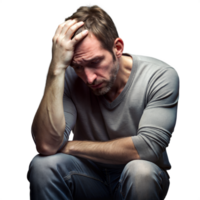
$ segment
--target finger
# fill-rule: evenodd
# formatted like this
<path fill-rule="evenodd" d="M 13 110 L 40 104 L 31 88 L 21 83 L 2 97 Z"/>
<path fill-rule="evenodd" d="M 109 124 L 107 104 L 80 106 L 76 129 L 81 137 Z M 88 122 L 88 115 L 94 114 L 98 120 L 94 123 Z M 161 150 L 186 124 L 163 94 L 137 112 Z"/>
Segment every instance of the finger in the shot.
<path fill-rule="evenodd" d="M 59 25 L 54 35 L 53 40 L 56 40 L 63 28 L 63 26 L 68 24 L 73 20 L 69 19 L 71 20 L 68 20 Z"/>
<path fill-rule="evenodd" d="M 61 32 L 60 33 L 60 37 L 64 37 L 67 31 L 70 27 L 76 23 L 78 22 L 74 19 L 75 20 L 72 20 L 68 23 L 64 24 Z"/>
<path fill-rule="evenodd" d="M 80 41 L 88 35 L 88 30 L 85 30 L 81 32 L 74 37 L 71 42 L 72 42 L 73 47 L 74 46 Z"/>
<path fill-rule="evenodd" d="M 78 28 L 79 28 L 85 23 L 81 21 L 82 22 L 79 22 L 75 24 L 69 28 L 66 34 L 66 39 L 69 40 L 70 40 Z"/>

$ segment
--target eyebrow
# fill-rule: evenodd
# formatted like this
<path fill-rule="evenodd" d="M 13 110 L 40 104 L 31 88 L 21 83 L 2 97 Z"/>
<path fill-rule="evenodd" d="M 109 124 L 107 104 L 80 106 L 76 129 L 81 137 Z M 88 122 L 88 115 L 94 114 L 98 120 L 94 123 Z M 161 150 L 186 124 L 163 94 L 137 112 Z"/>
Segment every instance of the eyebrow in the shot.
<path fill-rule="evenodd" d="M 102 60 L 105 56 L 104 55 L 102 56 L 97 56 L 93 58 L 86 60 L 88 59 L 81 59 L 84 61 L 82 62 L 89 63 L 93 61 L 98 59 Z M 72 60 L 71 65 L 75 65 L 73 66 L 79 65 L 79 63 L 76 63 L 76 62 Z"/>

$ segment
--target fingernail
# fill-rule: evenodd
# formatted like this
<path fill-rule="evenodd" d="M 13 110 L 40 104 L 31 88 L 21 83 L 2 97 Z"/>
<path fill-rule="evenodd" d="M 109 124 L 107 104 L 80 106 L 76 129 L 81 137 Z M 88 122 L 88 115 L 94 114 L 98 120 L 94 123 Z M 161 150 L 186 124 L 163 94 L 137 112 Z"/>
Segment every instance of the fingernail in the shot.
<path fill-rule="evenodd" d="M 88 30 L 84 30 L 83 33 L 84 34 L 88 33 Z"/>

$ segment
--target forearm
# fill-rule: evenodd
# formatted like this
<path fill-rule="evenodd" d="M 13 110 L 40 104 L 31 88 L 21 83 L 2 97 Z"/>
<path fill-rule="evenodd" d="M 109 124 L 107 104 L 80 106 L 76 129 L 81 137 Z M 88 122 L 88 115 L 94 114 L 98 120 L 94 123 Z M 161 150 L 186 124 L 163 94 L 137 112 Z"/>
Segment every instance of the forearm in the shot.
<path fill-rule="evenodd" d="M 93 160 L 98 162 L 110 164 L 125 164 L 132 160 L 139 159 L 140 159 L 136 149 L 135 148 L 131 137 L 125 137 L 127 138 L 122 138 L 104 142 L 84 141 L 74 141 L 68 142 L 66 146 L 63 148 L 61 152 Z"/>
<path fill-rule="evenodd" d="M 62 72 L 56 74 L 52 69 L 54 67 L 50 66 L 47 78 L 45 90 L 42 100 L 34 118 L 32 126 L 32 134 L 34 135 L 37 149 L 39 153 L 48 155 L 49 154 L 54 154 L 57 150 L 62 142 L 63 138 L 63 135 L 65 127 L 65 120 L 63 108 L 63 102 L 64 80 L 65 73 L 64 69 Z"/>

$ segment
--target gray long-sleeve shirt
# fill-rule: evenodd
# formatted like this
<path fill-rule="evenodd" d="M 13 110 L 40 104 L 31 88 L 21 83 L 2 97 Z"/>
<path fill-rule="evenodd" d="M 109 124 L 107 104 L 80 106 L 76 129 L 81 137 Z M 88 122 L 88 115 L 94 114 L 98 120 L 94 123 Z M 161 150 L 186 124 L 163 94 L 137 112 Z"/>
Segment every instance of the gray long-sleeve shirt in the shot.
<path fill-rule="evenodd" d="M 65 86 L 63 102 L 66 122 L 65 139 L 62 146 L 67 142 L 70 131 L 73 130 L 75 140 L 106 141 L 118 138 L 131 136 L 135 147 L 136 148 L 141 159 L 153 162 L 164 169 L 169 169 L 171 168 L 166 151 L 168 145 L 175 126 L 177 113 L 177 107 L 179 92 L 179 78 L 174 68 L 163 62 L 154 58 L 142 56 L 131 55 L 133 59 L 133 64 L 130 76 L 123 90 L 115 100 L 111 103 L 106 100 L 104 96 L 95 96 L 89 87 L 79 78 L 71 67 L 67 67 L 65 78 Z"/>

